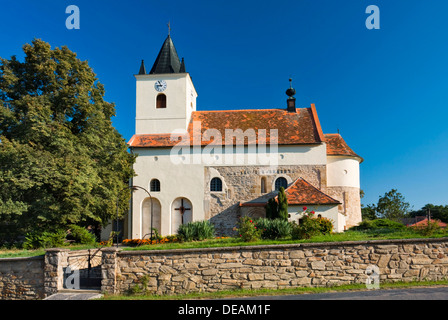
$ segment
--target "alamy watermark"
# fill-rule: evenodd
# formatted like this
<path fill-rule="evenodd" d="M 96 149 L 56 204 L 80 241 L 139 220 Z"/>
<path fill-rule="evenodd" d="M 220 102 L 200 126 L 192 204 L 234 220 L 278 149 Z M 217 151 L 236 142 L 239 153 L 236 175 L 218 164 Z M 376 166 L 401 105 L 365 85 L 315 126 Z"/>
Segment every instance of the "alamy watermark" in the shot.
<path fill-rule="evenodd" d="M 370 290 L 376 290 L 380 288 L 380 270 L 378 266 L 374 265 L 369 265 L 366 269 L 367 278 L 366 281 L 366 288 Z"/>
<path fill-rule="evenodd" d="M 66 18 L 66 22 L 65 24 L 67 29 L 71 30 L 74 29 L 80 29 L 80 11 L 78 6 L 74 5 L 68 5 L 66 9 L 66 14 L 71 14 Z"/>
<path fill-rule="evenodd" d="M 202 123 L 199 121 L 194 121 L 192 125 L 192 137 L 187 130 L 179 129 L 172 132 L 170 136 L 170 141 L 178 143 L 171 149 L 170 156 L 171 162 L 175 164 L 194 164 L 217 165 L 257 165 L 268 166 L 275 169 L 278 165 L 278 129 L 270 129 L 268 134 L 268 129 L 247 129 L 244 131 L 241 129 L 225 129 L 224 133 L 217 129 L 210 128 L 202 132 Z"/>
<path fill-rule="evenodd" d="M 367 18 L 365 22 L 366 28 L 370 30 L 375 29 L 380 29 L 380 10 L 378 6 L 374 5 L 369 5 L 366 9 L 365 14 L 370 14 Z"/>
<path fill-rule="evenodd" d="M 65 276 L 66 274 L 65 282 L 64 284 L 66 289 L 77 290 L 81 289 L 80 288 L 80 273 L 78 269 L 68 266 L 65 270 Z"/>

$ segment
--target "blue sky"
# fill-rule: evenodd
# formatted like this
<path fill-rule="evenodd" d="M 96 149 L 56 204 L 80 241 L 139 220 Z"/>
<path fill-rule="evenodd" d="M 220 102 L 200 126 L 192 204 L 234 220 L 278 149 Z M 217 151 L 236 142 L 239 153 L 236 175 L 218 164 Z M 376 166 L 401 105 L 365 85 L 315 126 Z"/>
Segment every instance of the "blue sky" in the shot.
<path fill-rule="evenodd" d="M 442 0 L 423 1 L 397 0 L 301 0 L 255 1 L 239 0 L 170 1 L 134 0 L 122 1 L 2 0 L 0 26 L 2 33 L 0 57 L 9 58 L 14 54 L 23 59 L 22 46 L 37 37 L 49 42 L 53 47 L 68 46 L 82 60 L 87 60 L 106 89 L 106 100 L 116 104 L 117 113 L 113 123 L 127 141 L 133 135 L 135 112 L 135 78 L 143 58 L 149 70 L 167 34 L 167 22 L 171 22 L 171 35 L 180 57 L 185 57 L 186 66 L 198 92 L 198 110 L 285 108 L 289 76 L 293 78 L 298 107 L 306 107 L 315 102 L 324 133 L 340 132 L 349 145 L 366 160 L 361 164 L 361 187 L 365 193 L 363 204 L 376 203 L 380 195 L 396 187 L 417 210 L 427 203 L 448 205 L 448 125 L 448 25 L 446 21 L 448 1 Z M 365 27 L 366 7 L 374 4 L 380 8 L 380 30 L 369 30 Z M 64 24 L 69 15 L 64 12 L 68 5 L 77 5 L 80 10 L 80 30 L 68 30 Z"/>

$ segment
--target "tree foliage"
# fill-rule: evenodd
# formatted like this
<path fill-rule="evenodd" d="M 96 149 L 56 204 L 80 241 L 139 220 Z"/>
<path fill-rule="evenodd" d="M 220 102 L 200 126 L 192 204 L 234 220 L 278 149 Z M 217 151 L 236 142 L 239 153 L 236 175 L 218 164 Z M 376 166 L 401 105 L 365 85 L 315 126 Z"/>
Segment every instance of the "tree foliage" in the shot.
<path fill-rule="evenodd" d="M 286 195 L 284 187 L 280 187 L 278 194 L 278 199 L 273 198 L 269 199 L 267 204 L 265 208 L 266 210 L 266 218 L 271 219 L 278 219 L 278 218 L 283 220 L 286 221 L 288 220 L 288 204 Z"/>
<path fill-rule="evenodd" d="M 127 151 L 127 146 L 123 138 L 113 126 L 111 118 L 115 115 L 115 105 L 104 100 L 105 89 L 87 63 L 78 59 L 75 53 L 66 47 L 51 49 L 49 43 L 36 39 L 22 47 L 26 57 L 22 63 L 14 56 L 9 59 L 0 58 L 0 224 L 21 234 L 34 230 L 54 230 L 73 224 L 104 224 L 113 216 L 119 191 L 126 187 L 130 178 L 133 174 L 132 165 L 135 160 Z M 120 212 L 125 212 L 128 205 L 129 193 L 123 193 L 119 200 Z"/>
<path fill-rule="evenodd" d="M 410 203 L 406 202 L 404 196 L 395 189 L 393 189 L 383 195 L 385 196 L 380 197 L 377 205 L 376 206 L 376 210 L 379 216 L 379 217 L 396 221 L 400 221 L 403 218 L 409 213 L 410 209 Z"/>

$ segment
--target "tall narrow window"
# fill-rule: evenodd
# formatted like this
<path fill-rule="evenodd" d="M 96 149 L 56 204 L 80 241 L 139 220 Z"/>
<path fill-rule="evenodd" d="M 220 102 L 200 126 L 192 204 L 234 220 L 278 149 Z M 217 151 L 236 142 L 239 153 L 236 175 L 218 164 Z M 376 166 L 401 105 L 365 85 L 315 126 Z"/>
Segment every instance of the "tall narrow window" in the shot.
<path fill-rule="evenodd" d="M 266 177 L 262 177 L 261 180 L 261 193 L 265 193 L 267 192 L 266 189 Z"/>
<path fill-rule="evenodd" d="M 276 179 L 275 184 L 275 190 L 278 191 L 282 186 L 285 190 L 287 187 L 287 183 L 288 185 L 286 178 L 282 177 L 280 177 Z"/>
<path fill-rule="evenodd" d="M 151 179 L 150 186 L 150 191 L 153 192 L 160 192 L 160 181 L 157 179 L 153 179 L 152 181 Z"/>
<path fill-rule="evenodd" d="M 156 104 L 156 108 L 166 108 L 166 95 L 164 94 L 159 94 L 157 97 Z"/>
<path fill-rule="evenodd" d="M 215 177 L 215 178 L 212 179 L 210 185 L 210 191 L 215 192 L 221 192 L 222 190 L 222 182 L 220 178 Z"/>

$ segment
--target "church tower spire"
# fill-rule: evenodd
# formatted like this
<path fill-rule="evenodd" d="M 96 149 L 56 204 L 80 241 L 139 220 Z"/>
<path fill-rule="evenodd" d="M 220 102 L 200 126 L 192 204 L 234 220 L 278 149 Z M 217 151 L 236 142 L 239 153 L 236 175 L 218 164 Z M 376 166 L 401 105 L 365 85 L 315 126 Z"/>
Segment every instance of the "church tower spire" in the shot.
<path fill-rule="evenodd" d="M 178 73 L 182 73 L 181 68 L 185 73 L 185 67 L 184 63 L 182 64 L 179 58 L 175 47 L 170 35 L 169 34 L 163 44 L 161 49 L 149 74 L 157 74 Z"/>

